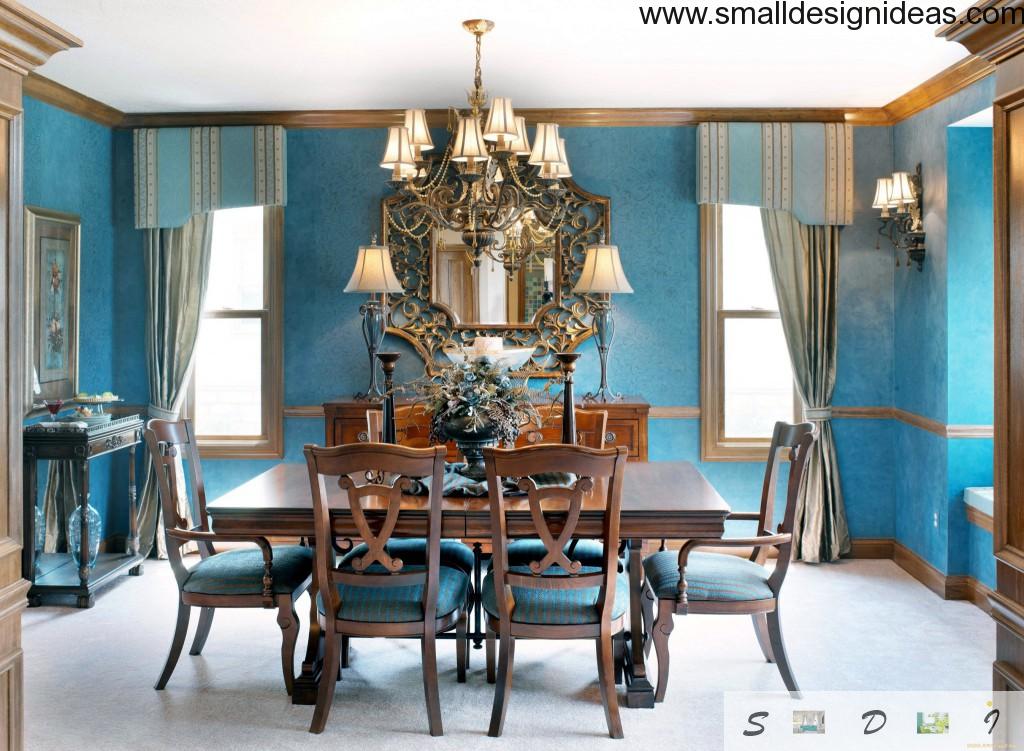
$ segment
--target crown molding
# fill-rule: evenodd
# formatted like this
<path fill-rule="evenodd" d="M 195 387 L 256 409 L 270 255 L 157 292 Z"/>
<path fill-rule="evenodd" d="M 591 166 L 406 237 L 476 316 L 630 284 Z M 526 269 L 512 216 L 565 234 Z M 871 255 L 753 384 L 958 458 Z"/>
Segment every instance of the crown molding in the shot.
<path fill-rule="evenodd" d="M 1024 25 L 1009 23 L 967 23 L 968 12 L 984 12 L 991 9 L 1002 12 L 1011 11 L 1024 12 L 1024 0 L 981 0 L 963 11 L 954 22 L 938 29 L 935 35 L 960 44 L 971 53 L 993 64 L 997 64 L 1019 52 L 1024 45 Z"/>
<path fill-rule="evenodd" d="M 23 84 L 23 93 L 38 100 L 65 110 L 108 127 L 120 127 L 125 117 L 125 113 L 58 83 L 33 72 L 28 75 Z"/>
<path fill-rule="evenodd" d="M 0 65 L 24 76 L 44 63 L 54 54 L 83 44 L 81 40 L 31 10 L 12 0 L 0 0 Z"/>
<path fill-rule="evenodd" d="M 992 63 L 979 57 L 969 56 L 949 67 L 883 107 L 886 116 L 890 123 L 895 124 L 907 119 L 930 107 L 994 73 L 995 67 Z"/>

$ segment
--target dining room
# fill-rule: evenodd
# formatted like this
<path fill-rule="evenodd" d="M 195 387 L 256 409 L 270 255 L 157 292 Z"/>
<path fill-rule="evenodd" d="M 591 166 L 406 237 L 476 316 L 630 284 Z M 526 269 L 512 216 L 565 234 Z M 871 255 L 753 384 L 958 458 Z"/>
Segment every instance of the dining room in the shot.
<path fill-rule="evenodd" d="M 0 105 L 9 256 L 0 278 L 6 296 L 7 418 L 0 528 L 0 749 L 299 748 L 326 743 L 559 748 L 608 743 L 693 749 L 913 747 L 925 734 L 936 749 L 1024 741 L 1024 501 L 1019 297 L 1019 97 L 1024 11 L 1002 0 L 957 5 L 790 3 L 623 7 L 612 2 L 434 7 L 397 0 L 374 3 L 163 0 L 0 0 Z"/>

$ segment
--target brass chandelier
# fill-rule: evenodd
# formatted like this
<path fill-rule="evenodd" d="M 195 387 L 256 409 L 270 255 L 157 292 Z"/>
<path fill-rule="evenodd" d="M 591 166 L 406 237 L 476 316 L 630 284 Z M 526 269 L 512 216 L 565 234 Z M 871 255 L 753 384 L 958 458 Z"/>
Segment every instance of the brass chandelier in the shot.
<path fill-rule="evenodd" d="M 537 123 L 531 148 L 525 118 L 515 115 L 510 98 L 495 96 L 484 119 L 488 96 L 482 85 L 481 40 L 495 26 L 490 20 L 476 19 L 463 22 L 463 27 L 475 37 L 475 71 L 473 88 L 467 92 L 468 114 L 450 108 L 448 131 L 455 134 L 439 157 L 426 154 L 434 148 L 424 109 L 406 109 L 404 125 L 389 128 L 387 144 L 381 167 L 391 170 L 390 184 L 398 192 L 415 200 L 404 203 L 401 212 L 386 211 L 388 224 L 399 233 L 419 240 L 434 228 L 458 233 L 469 257 L 477 268 L 484 255 L 503 265 L 509 276 L 540 252 L 549 249 L 566 216 L 566 190 L 561 181 L 571 176 L 563 138 L 559 136 L 557 123 Z"/>

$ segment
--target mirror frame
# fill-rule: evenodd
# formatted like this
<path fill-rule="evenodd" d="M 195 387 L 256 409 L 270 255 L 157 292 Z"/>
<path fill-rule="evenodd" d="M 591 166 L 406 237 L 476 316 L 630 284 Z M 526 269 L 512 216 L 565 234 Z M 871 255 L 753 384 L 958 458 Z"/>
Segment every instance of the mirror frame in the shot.
<path fill-rule="evenodd" d="M 403 232 L 392 226 L 389 216 L 417 199 L 398 193 L 381 200 L 381 236 L 390 249 L 395 272 L 405 288 L 404 293 L 389 295 L 389 324 L 386 331 L 409 342 L 424 361 L 426 375 L 435 377 L 448 362 L 443 350 L 464 345 L 479 336 L 501 336 L 509 345 L 517 347 L 534 346 L 534 352 L 526 366 L 514 375 L 522 377 L 553 379 L 562 375 L 553 357 L 553 353 L 572 351 L 593 334 L 591 321 L 593 314 L 605 296 L 579 295 L 572 292 L 583 266 L 586 245 L 611 241 L 611 198 L 587 192 L 570 179 L 562 180 L 566 191 L 567 213 L 557 237 L 559 300 L 547 304 L 538 311 L 531 323 L 482 325 L 458 323 L 447 305 L 433 303 L 431 287 L 433 275 L 431 265 L 434 227 L 426 226 L 413 232 Z"/>

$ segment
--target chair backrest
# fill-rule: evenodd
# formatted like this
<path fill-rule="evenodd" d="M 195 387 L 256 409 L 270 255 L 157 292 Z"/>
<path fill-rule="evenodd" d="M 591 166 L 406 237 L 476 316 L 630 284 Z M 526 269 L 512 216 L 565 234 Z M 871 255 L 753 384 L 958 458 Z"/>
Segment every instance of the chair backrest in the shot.
<path fill-rule="evenodd" d="M 420 404 L 398 406 L 395 410 L 395 417 L 396 437 L 398 445 L 420 448 L 428 447 L 432 445 L 430 441 L 429 416 L 424 405 Z M 366 413 L 368 433 L 371 441 L 380 442 L 383 431 L 383 411 L 378 409 L 368 409 Z"/>
<path fill-rule="evenodd" d="M 193 425 L 190 419 L 174 421 L 151 419 L 146 426 L 144 436 L 155 474 L 165 530 L 210 531 L 206 507 L 206 498 L 201 465 Z M 176 576 L 187 573 L 182 560 L 181 547 L 188 543 L 166 536 L 168 556 Z M 179 512 L 178 497 L 188 497 L 188 484 L 185 480 L 186 470 L 189 475 L 195 510 L 198 516 L 193 526 Z M 210 552 L 209 545 L 197 542 L 202 556 L 206 557 Z"/>
<path fill-rule="evenodd" d="M 440 560 L 441 514 L 445 447 L 415 448 L 377 443 L 360 443 L 328 447 L 306 445 L 304 449 L 309 474 L 315 521 L 316 556 L 315 563 L 321 596 L 328 614 L 337 614 L 342 604 L 337 584 L 371 587 L 387 587 L 423 585 L 424 620 L 433 624 L 436 606 Z M 426 569 L 407 569 L 402 561 L 391 557 L 385 548 L 400 521 L 402 497 L 409 489 L 411 481 L 431 477 L 427 506 L 428 516 Z M 335 562 L 334 539 L 325 477 L 334 479 L 347 496 L 351 516 L 360 537 L 369 550 L 365 555 L 353 559 L 343 571 Z"/>
<path fill-rule="evenodd" d="M 541 405 L 536 408 L 540 419 L 539 424 L 533 422 L 525 426 L 516 442 L 516 448 L 524 446 L 561 443 L 562 417 L 562 405 Z M 605 449 L 605 437 L 607 433 L 608 412 L 604 410 L 595 410 L 575 409 L 577 445 L 598 449 Z"/>
<path fill-rule="evenodd" d="M 627 448 L 598 449 L 560 444 L 553 444 L 509 450 L 486 448 L 484 454 L 490 498 L 494 577 L 500 619 L 506 629 L 511 617 L 510 587 L 557 589 L 601 588 L 597 604 L 603 623 L 610 619 L 617 571 L 622 482 L 627 455 Z M 543 560 L 528 562 L 529 573 L 509 570 L 507 503 L 521 504 L 521 497 L 505 498 L 501 480 L 518 477 L 518 487 L 526 493 L 530 517 L 527 533 L 540 538 L 545 548 Z M 566 551 L 578 526 L 585 501 L 588 514 L 600 512 L 604 553 L 600 571 L 584 571 L 580 560 L 573 560 Z M 577 477 L 570 486 L 538 484 L 534 478 L 549 473 L 570 473 Z M 550 524 L 546 513 L 558 513 L 554 525 Z"/>
<path fill-rule="evenodd" d="M 782 520 L 777 529 L 779 533 L 792 534 L 797 504 L 807 473 L 807 464 L 812 447 L 817 439 L 817 432 L 813 423 L 790 424 L 780 421 L 775 424 L 765 472 L 759 517 L 759 534 L 775 534 L 772 529 L 778 469 L 780 461 L 788 460 L 789 466 L 785 507 Z M 791 555 L 792 541 L 779 547 L 779 558 L 776 568 L 783 576 Z M 767 548 L 761 548 L 752 554 L 752 561 L 763 563 L 767 554 Z"/>

